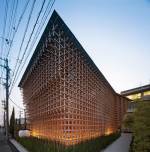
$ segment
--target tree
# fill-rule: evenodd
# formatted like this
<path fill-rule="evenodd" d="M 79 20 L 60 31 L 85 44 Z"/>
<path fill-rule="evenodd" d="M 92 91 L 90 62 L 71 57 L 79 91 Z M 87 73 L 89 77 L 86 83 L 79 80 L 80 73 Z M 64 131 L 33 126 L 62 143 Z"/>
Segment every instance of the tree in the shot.
<path fill-rule="evenodd" d="M 134 115 L 131 113 L 127 113 L 129 114 L 126 114 L 123 121 L 123 126 L 122 124 L 123 129 L 129 129 L 127 130 L 132 131 L 133 127 L 134 119 Z"/>
<path fill-rule="evenodd" d="M 145 102 L 143 101 L 144 102 L 139 102 L 137 105 L 137 109 L 134 114 L 133 132 L 134 139 L 133 142 L 132 148 L 133 152 L 149 152 L 150 150 L 150 101 Z"/>
<path fill-rule="evenodd" d="M 13 137 L 14 137 L 15 129 L 15 111 L 13 106 L 12 116 L 11 114 L 10 123 L 10 132 L 12 136 Z"/>

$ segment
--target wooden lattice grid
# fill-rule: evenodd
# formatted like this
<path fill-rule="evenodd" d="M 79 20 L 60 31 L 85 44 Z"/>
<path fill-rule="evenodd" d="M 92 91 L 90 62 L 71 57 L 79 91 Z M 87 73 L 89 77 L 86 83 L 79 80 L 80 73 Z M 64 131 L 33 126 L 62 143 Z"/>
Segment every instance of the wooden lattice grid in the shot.
<path fill-rule="evenodd" d="M 117 131 L 121 124 L 122 119 L 127 109 L 128 100 L 120 95 L 116 94 L 107 81 L 89 57 L 62 20 L 55 11 L 54 12 L 38 45 L 36 49 L 36 57 L 34 54 L 27 69 L 20 83 L 22 90 L 24 100 L 27 110 L 28 121 L 30 125 L 30 129 L 32 130 L 32 135 L 53 140 L 58 141 L 66 145 L 76 144 L 84 140 L 91 139 L 103 135 L 109 134 Z"/>

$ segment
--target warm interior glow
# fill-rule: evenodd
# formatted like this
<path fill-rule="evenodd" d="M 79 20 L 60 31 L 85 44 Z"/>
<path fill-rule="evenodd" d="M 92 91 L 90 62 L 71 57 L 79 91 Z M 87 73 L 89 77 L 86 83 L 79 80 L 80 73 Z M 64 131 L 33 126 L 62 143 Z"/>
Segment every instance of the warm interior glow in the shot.
<path fill-rule="evenodd" d="M 150 95 L 150 91 L 145 91 L 144 94 L 144 96 Z"/>
<path fill-rule="evenodd" d="M 127 98 L 131 99 L 132 100 L 140 99 L 141 97 L 141 93 L 136 93 L 138 94 L 135 94 L 127 96 Z"/>
<path fill-rule="evenodd" d="M 31 132 L 31 135 L 35 137 L 39 137 L 39 136 L 38 132 L 34 130 L 34 131 Z"/>
<path fill-rule="evenodd" d="M 112 129 L 110 128 L 108 128 L 105 133 L 105 135 L 109 135 L 113 133 Z"/>
<path fill-rule="evenodd" d="M 40 138 L 46 139 L 48 138 L 52 140 L 57 141 L 67 146 L 72 145 L 74 145 L 86 140 L 88 140 L 98 137 L 99 137 L 103 134 L 100 134 L 100 132 L 90 132 L 88 133 L 84 132 L 86 133 L 81 133 L 81 135 L 72 133 L 67 134 L 65 133 L 58 133 L 58 132 L 52 135 L 53 134 L 41 134 L 36 130 L 34 129 L 32 132 L 32 136 Z M 108 135 L 112 133 L 113 132 L 112 129 L 108 128 L 105 134 Z"/>

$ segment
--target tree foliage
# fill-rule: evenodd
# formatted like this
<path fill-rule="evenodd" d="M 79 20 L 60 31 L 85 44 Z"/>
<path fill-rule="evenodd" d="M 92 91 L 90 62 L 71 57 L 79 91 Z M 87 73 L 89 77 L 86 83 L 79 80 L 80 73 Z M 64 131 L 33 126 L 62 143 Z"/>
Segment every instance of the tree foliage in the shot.
<path fill-rule="evenodd" d="M 129 129 L 131 132 L 133 129 L 134 115 L 131 113 L 129 113 L 125 115 L 122 126 L 123 129 Z"/>
<path fill-rule="evenodd" d="M 133 131 L 133 138 L 134 136 L 132 147 L 132 151 L 135 152 L 150 152 L 150 102 L 146 101 L 148 102 L 139 102 L 137 105 L 137 109 L 134 114 Z"/>
<path fill-rule="evenodd" d="M 10 128 L 10 133 L 12 136 L 13 137 L 14 137 L 15 129 L 15 112 L 14 107 L 12 113 L 10 120 L 10 125 L 9 130 Z"/>

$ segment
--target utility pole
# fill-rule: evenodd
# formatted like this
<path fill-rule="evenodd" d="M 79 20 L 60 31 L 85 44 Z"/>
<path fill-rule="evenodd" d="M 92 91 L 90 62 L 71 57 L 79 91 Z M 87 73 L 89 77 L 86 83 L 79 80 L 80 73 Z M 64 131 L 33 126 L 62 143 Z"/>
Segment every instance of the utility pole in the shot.
<path fill-rule="evenodd" d="M 19 129 L 22 129 L 21 116 L 23 111 L 20 110 L 19 113 Z"/>
<path fill-rule="evenodd" d="M 6 137 L 8 140 L 9 136 L 9 80 L 10 76 L 9 78 L 10 72 L 10 70 L 8 64 L 8 59 L 6 59 L 0 58 L 2 60 L 5 62 L 5 65 L 0 65 L 2 67 L 6 69 L 6 81 L 5 85 L 6 91 L 6 125 L 5 123 L 6 127 Z"/>
<path fill-rule="evenodd" d="M 6 136 L 8 140 L 9 137 L 9 76 L 10 70 L 8 64 L 8 59 L 6 59 L 5 63 L 6 61 Z"/>
<path fill-rule="evenodd" d="M 19 111 L 19 126 L 21 129 L 21 111 Z"/>
<path fill-rule="evenodd" d="M 5 112 L 6 108 L 5 104 L 5 100 L 2 100 L 2 105 L 4 110 L 3 119 L 4 130 L 5 128 L 4 132 L 6 133 L 6 127 L 5 123 L 6 125 Z"/>

